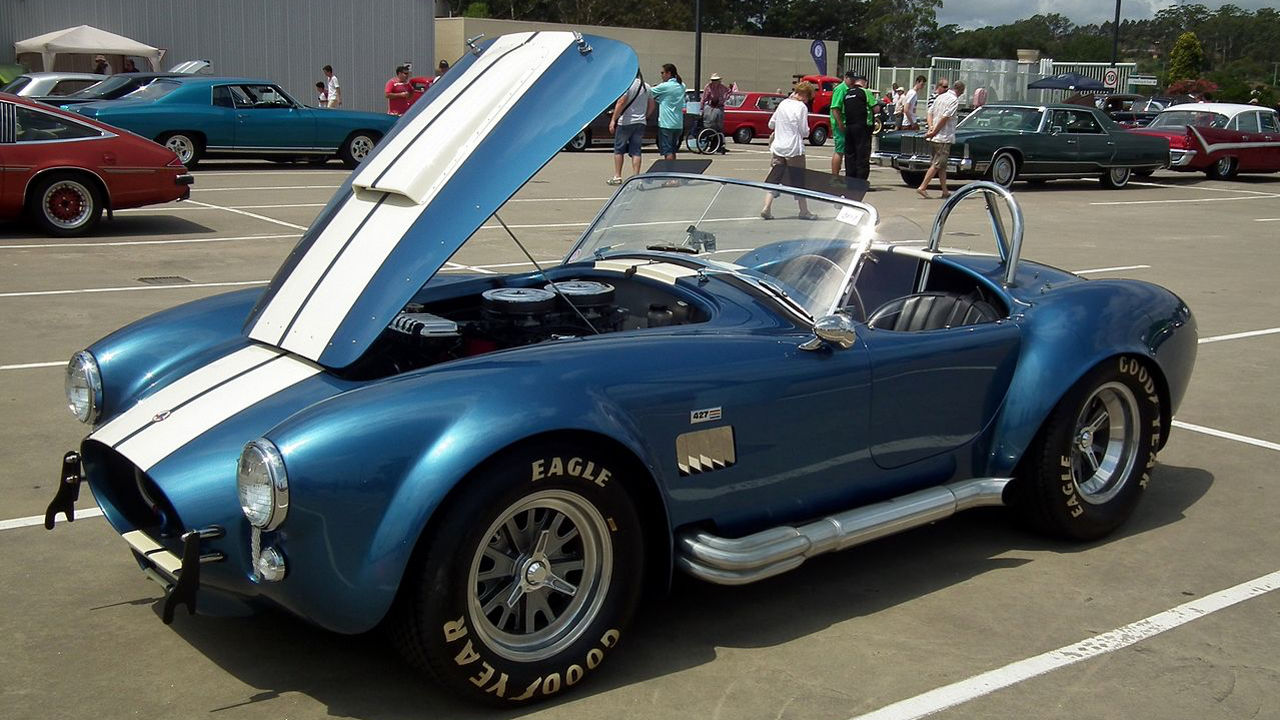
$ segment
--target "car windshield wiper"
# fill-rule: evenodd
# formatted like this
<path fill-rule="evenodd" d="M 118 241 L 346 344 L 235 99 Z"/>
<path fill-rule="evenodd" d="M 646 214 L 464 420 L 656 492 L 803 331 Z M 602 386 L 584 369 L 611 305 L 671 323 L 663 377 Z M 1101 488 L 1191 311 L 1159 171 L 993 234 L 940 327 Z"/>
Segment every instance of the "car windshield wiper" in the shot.
<path fill-rule="evenodd" d="M 654 244 L 646 246 L 646 250 L 676 252 L 690 254 L 698 254 L 698 250 L 692 247 L 670 244 Z"/>
<path fill-rule="evenodd" d="M 805 307 L 793 298 L 778 285 L 768 280 L 736 270 L 727 268 L 709 268 L 703 271 L 706 274 L 728 274 L 745 282 L 759 290 L 773 297 L 785 306 L 809 322 L 813 322 L 813 316 Z"/>

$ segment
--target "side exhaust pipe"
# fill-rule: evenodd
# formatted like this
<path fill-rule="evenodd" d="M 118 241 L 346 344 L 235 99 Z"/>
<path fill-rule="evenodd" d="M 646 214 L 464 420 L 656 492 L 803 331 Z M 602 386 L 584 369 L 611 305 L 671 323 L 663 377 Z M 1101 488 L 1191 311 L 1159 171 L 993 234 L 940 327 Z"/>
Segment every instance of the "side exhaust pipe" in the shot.
<path fill-rule="evenodd" d="M 758 581 L 796 568 L 810 557 L 851 547 L 946 518 L 961 510 L 979 507 L 1004 505 L 1003 492 L 1011 478 L 977 478 L 926 489 L 874 504 L 860 507 L 797 527 L 781 526 L 736 539 L 723 538 L 701 531 L 683 533 L 677 539 L 677 566 L 695 577 L 716 584 L 739 585 Z"/>

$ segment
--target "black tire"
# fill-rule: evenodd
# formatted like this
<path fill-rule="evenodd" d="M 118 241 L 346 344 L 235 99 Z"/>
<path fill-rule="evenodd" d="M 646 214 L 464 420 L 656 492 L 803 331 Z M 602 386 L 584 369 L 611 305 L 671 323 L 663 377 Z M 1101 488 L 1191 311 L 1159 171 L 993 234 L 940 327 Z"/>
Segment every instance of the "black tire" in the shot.
<path fill-rule="evenodd" d="M 749 126 L 743 126 L 734 131 L 733 136 L 735 143 L 740 144 L 750 144 L 754 136 L 754 130 Z"/>
<path fill-rule="evenodd" d="M 1153 175 L 1155 171 L 1151 169 L 1144 170 L 1134 170 L 1133 175 L 1139 178 L 1149 178 Z"/>
<path fill-rule="evenodd" d="M 810 144 L 814 146 L 820 146 L 824 145 L 828 137 L 828 132 L 825 126 L 819 125 L 814 127 L 811 131 L 809 139 Z"/>
<path fill-rule="evenodd" d="M 1109 168 L 1101 177 L 1101 184 L 1104 189 L 1121 189 L 1128 185 L 1131 178 L 1131 169 L 1126 167 L 1122 168 Z"/>
<path fill-rule="evenodd" d="M 508 706 L 544 699 L 571 687 L 594 672 L 619 641 L 638 605 L 645 558 L 641 524 L 615 461 L 597 452 L 561 444 L 518 450 L 487 464 L 466 480 L 460 493 L 436 511 L 439 518 L 406 576 L 393 625 L 393 637 L 410 662 L 428 671 L 444 686 L 468 699 Z M 572 597 L 551 586 L 559 580 L 575 586 Z M 517 598 L 514 610 L 507 597 Z"/>
<path fill-rule="evenodd" d="M 347 168 L 354 168 L 364 161 L 373 150 L 380 138 L 378 134 L 371 131 L 360 130 L 352 133 L 343 143 L 339 150 L 338 156 Z"/>
<path fill-rule="evenodd" d="M 993 159 L 988 171 L 988 180 L 1005 188 L 1010 188 L 1017 177 L 1018 167 L 1017 159 L 1010 152 L 1000 152 Z"/>
<path fill-rule="evenodd" d="M 26 201 L 27 213 L 38 227 L 48 234 L 63 237 L 79 236 L 87 233 L 99 222 L 103 209 L 103 198 L 96 182 L 83 173 L 69 172 L 55 172 L 41 176 L 30 188 Z"/>
<path fill-rule="evenodd" d="M 1238 169 L 1238 159 L 1234 157 L 1222 157 L 1206 170 L 1206 174 L 1209 179 L 1222 180 L 1231 180 L 1237 175 Z"/>
<path fill-rule="evenodd" d="M 591 145 L 591 136 L 589 130 L 584 128 L 577 134 L 566 144 L 564 149 L 575 152 L 580 152 L 585 150 Z"/>
<path fill-rule="evenodd" d="M 900 174 L 904 183 L 913 188 L 918 188 L 925 178 L 926 173 L 922 171 L 900 170 Z"/>
<path fill-rule="evenodd" d="M 330 156 L 310 156 L 305 159 L 310 165 L 323 165 L 329 162 L 333 158 Z"/>
<path fill-rule="evenodd" d="M 186 131 L 178 131 L 176 132 L 167 132 L 159 136 L 156 141 L 174 152 L 185 167 L 191 169 L 195 167 L 203 156 L 204 150 L 203 140 L 197 134 Z"/>
<path fill-rule="evenodd" d="M 1030 525 L 1051 535 L 1077 540 L 1093 540 L 1111 533 L 1130 517 L 1148 483 L 1161 436 L 1160 397 L 1153 374 L 1142 360 L 1126 356 L 1109 359 L 1089 372 L 1068 391 L 1048 417 L 1020 465 L 1017 476 L 1010 489 L 1013 505 Z"/>

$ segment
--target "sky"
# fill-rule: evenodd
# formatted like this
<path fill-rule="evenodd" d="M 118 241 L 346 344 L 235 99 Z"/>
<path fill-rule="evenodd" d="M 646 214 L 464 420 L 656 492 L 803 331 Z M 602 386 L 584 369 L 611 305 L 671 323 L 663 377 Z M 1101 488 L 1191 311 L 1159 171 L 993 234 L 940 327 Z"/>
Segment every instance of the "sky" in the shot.
<path fill-rule="evenodd" d="M 1060 13 L 1078 25 L 1107 22 L 1114 18 L 1115 0 L 1075 0 L 1067 4 L 1056 0 L 943 0 L 943 6 L 937 13 L 938 25 L 956 24 L 963 28 L 971 28 L 1003 24 L 1038 14 Z M 1160 9 L 1177 4 L 1191 4 L 1172 0 L 1122 0 L 1121 19 L 1136 20 L 1150 18 Z M 1254 10 L 1264 7 L 1274 7 L 1277 0 L 1234 0 L 1233 4 L 1246 10 Z M 1217 0 L 1202 0 L 1202 4 L 1214 9 L 1225 3 Z"/>

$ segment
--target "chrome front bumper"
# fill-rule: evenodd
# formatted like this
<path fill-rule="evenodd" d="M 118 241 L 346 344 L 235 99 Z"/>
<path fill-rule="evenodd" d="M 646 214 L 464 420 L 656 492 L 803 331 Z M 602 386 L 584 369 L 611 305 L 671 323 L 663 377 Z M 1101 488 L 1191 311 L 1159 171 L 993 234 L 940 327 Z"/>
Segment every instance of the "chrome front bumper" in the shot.
<path fill-rule="evenodd" d="M 1186 167 L 1193 161 L 1197 153 L 1196 150 L 1171 149 L 1169 167 L 1172 168 Z"/>
<path fill-rule="evenodd" d="M 878 152 L 872 154 L 871 159 L 873 163 L 881 166 L 890 167 L 902 171 L 925 171 L 932 165 L 932 156 L 920 154 L 909 155 L 896 153 L 888 153 Z M 972 158 L 956 158 L 952 157 L 947 160 L 947 170 L 954 173 L 969 172 L 981 175 L 986 172 L 988 163 L 975 163 Z"/>

